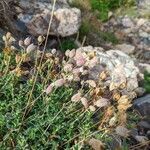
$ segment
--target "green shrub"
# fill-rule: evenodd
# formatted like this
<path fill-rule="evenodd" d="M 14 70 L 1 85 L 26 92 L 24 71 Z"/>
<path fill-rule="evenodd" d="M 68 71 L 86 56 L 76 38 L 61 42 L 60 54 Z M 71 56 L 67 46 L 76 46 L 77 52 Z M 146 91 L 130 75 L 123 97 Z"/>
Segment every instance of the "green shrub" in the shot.
<path fill-rule="evenodd" d="M 62 41 L 59 47 L 60 50 L 64 52 L 69 49 L 70 50 L 75 49 L 73 48 L 77 48 L 77 47 L 74 41 L 70 39 L 66 39 Z"/>
<path fill-rule="evenodd" d="M 135 4 L 135 0 L 90 0 L 91 4 L 93 10 L 97 10 L 99 12 L 98 14 L 98 18 L 103 21 L 107 21 L 108 19 L 108 12 L 118 8 L 122 6 L 128 6 L 128 7 Z"/>

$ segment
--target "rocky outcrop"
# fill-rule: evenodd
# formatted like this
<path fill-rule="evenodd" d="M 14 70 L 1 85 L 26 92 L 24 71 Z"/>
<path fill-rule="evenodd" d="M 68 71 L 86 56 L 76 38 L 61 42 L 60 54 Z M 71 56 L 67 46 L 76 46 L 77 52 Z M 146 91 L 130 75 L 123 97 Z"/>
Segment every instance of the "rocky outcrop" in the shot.
<path fill-rule="evenodd" d="M 53 1 L 45 0 L 44 1 L 40 0 L 28 0 L 30 1 L 21 0 L 19 3 L 19 7 L 16 7 L 17 12 L 18 14 L 17 16 L 19 21 L 23 22 L 27 28 L 29 33 L 35 36 L 42 35 L 46 35 L 47 33 L 48 28 L 50 20 L 51 20 L 52 14 L 53 13 L 53 18 L 52 20 L 49 34 L 52 35 L 56 35 L 64 37 L 72 35 L 78 32 L 79 26 L 80 28 L 81 17 L 81 13 L 79 9 L 75 8 L 71 8 L 66 1 L 67 0 L 57 0 L 55 6 L 53 3 Z M 53 11 L 52 13 L 53 7 L 54 6 L 54 12 Z"/>

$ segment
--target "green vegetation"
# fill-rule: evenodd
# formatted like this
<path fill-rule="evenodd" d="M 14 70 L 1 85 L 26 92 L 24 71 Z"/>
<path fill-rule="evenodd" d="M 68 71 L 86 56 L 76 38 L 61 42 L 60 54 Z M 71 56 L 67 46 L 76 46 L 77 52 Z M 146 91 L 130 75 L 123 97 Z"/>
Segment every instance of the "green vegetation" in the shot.
<path fill-rule="evenodd" d="M 71 50 L 75 48 L 77 48 L 77 47 L 74 41 L 70 39 L 64 39 L 61 43 L 59 47 L 60 50 L 64 52 L 67 50 Z"/>
<path fill-rule="evenodd" d="M 144 82 L 144 86 L 147 92 L 150 92 L 150 73 L 147 73 L 147 71 L 144 75 L 144 80 L 145 78 Z"/>
<path fill-rule="evenodd" d="M 135 0 L 90 0 L 92 9 L 95 11 L 95 10 L 98 11 L 98 18 L 103 21 L 107 21 L 108 19 L 108 12 L 116 9 L 122 6 L 124 7 L 128 7 L 135 4 Z"/>
<path fill-rule="evenodd" d="M 50 95 L 42 94 L 44 83 L 37 82 L 32 93 L 31 101 L 29 103 L 29 95 L 32 88 L 32 81 L 24 81 L 19 77 L 16 76 L 16 74 L 12 75 L 12 73 L 5 72 L 5 75 L 0 77 L 0 127 L 0 148 L 1 150 L 17 148 L 18 149 L 54 149 L 58 148 L 59 149 L 63 148 L 65 149 L 73 147 L 78 146 L 78 144 L 75 145 L 74 140 L 78 140 L 86 138 L 90 134 L 91 116 L 91 112 L 82 113 L 82 111 L 74 112 L 80 109 L 79 105 L 69 103 L 70 98 L 73 93 L 73 89 L 70 87 L 63 87 L 58 90 L 56 90 Z M 4 56 L 0 53 L 0 72 L 4 72 L 8 68 L 4 64 Z M 45 76 L 44 74 L 40 74 L 41 78 Z M 13 64 L 12 61 L 9 63 Z M 48 68 L 51 66 L 47 66 Z"/>

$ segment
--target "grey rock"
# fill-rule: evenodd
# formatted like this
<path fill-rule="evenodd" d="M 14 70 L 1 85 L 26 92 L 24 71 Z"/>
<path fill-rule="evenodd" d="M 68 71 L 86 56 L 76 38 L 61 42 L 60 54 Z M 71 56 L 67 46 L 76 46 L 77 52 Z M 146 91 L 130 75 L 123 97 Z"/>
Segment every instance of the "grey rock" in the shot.
<path fill-rule="evenodd" d="M 54 12 L 53 12 L 52 12 L 53 8 L 53 1 L 44 0 L 46 1 L 39 0 L 35 1 L 36 0 L 24 1 L 26 0 L 21 0 L 19 3 L 20 9 L 21 7 L 23 11 L 18 11 L 21 13 L 18 13 L 18 20 L 24 23 L 27 28 L 29 33 L 35 36 L 42 35 L 46 35 L 49 25 L 50 20 L 51 20 L 50 30 L 49 35 L 54 35 L 59 36 L 59 35 L 63 37 L 69 36 L 74 34 L 77 33 L 80 26 L 81 20 L 81 13 L 79 9 L 75 8 L 71 8 L 68 4 L 66 0 L 57 0 L 54 8 Z M 51 21 L 52 16 L 52 14 L 53 13 L 53 18 Z"/>
<path fill-rule="evenodd" d="M 129 44 L 125 44 L 124 42 L 124 44 L 120 44 L 116 45 L 116 49 L 121 50 L 121 51 L 127 53 L 125 54 L 130 54 L 134 53 L 135 47 L 135 46 Z"/>
<path fill-rule="evenodd" d="M 133 106 L 142 116 L 146 116 L 150 117 L 150 94 L 147 95 L 142 97 L 135 100 Z"/>
<path fill-rule="evenodd" d="M 125 27 L 130 28 L 134 27 L 134 24 L 132 20 L 130 19 L 132 18 L 130 18 L 126 16 L 126 18 L 125 16 L 122 20 L 122 25 Z"/>
<path fill-rule="evenodd" d="M 150 73 L 150 64 L 143 63 L 139 63 L 139 67 L 140 69 L 143 73 L 146 72 Z"/>
<path fill-rule="evenodd" d="M 148 9 L 149 6 L 150 8 L 150 0 L 137 0 L 138 7 L 143 8 L 144 10 L 144 8 Z"/>
<path fill-rule="evenodd" d="M 127 83 L 126 90 L 128 91 L 132 91 L 138 88 L 138 76 L 141 76 L 141 74 L 138 68 L 134 63 L 134 61 L 126 54 L 118 50 L 109 50 L 105 52 L 103 52 L 103 49 L 99 47 L 95 47 L 90 46 L 86 47 L 82 47 L 77 50 L 85 51 L 89 51 L 93 52 L 94 50 L 97 54 L 97 57 L 99 61 L 99 64 L 103 64 L 105 65 L 107 70 L 110 72 L 111 76 L 111 81 L 116 87 L 116 88 L 120 86 L 120 84 L 125 83 L 123 82 Z M 98 79 L 98 70 L 99 72 L 103 69 L 99 66 L 101 65 L 97 65 L 96 69 L 91 71 L 90 77 L 94 77 L 95 80 Z"/>

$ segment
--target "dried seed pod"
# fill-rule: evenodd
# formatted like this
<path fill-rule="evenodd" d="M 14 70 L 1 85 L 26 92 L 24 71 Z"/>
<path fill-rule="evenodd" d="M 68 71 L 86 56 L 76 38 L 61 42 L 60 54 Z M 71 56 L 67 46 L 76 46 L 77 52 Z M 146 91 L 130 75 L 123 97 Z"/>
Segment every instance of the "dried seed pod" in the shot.
<path fill-rule="evenodd" d="M 55 87 L 58 88 L 64 85 L 66 82 L 64 79 L 59 79 L 55 81 L 54 84 Z"/>
<path fill-rule="evenodd" d="M 56 63 L 54 64 L 59 64 L 59 58 L 57 56 L 54 61 Z"/>
<path fill-rule="evenodd" d="M 7 39 L 6 40 L 6 36 L 3 36 L 2 38 L 5 43 Z"/>
<path fill-rule="evenodd" d="M 45 37 L 40 35 L 38 38 L 38 42 L 41 43 L 45 40 Z"/>
<path fill-rule="evenodd" d="M 105 80 L 107 77 L 106 71 L 104 71 L 99 75 L 101 76 L 99 76 L 101 80 Z"/>
<path fill-rule="evenodd" d="M 121 96 L 120 92 L 116 91 L 113 93 L 113 99 L 117 101 L 119 100 Z"/>
<path fill-rule="evenodd" d="M 104 98 L 100 98 L 102 99 L 97 100 L 95 103 L 96 106 L 100 108 L 103 107 L 108 106 L 109 102 L 109 100 Z"/>
<path fill-rule="evenodd" d="M 51 53 L 47 53 L 44 55 L 48 58 L 51 58 L 52 56 L 52 54 Z"/>
<path fill-rule="evenodd" d="M 86 83 L 88 83 L 91 87 L 95 88 L 96 86 L 96 82 L 93 80 L 87 80 Z"/>
<path fill-rule="evenodd" d="M 124 89 L 126 87 L 126 83 L 124 82 L 122 83 L 121 83 L 119 87 L 120 89 Z"/>
<path fill-rule="evenodd" d="M 73 68 L 73 65 L 71 64 L 66 64 L 64 67 L 64 71 L 67 72 L 71 72 Z"/>
<path fill-rule="evenodd" d="M 79 91 L 78 93 L 72 96 L 71 101 L 74 102 L 79 102 L 81 99 L 81 93 Z"/>
<path fill-rule="evenodd" d="M 53 84 L 50 84 L 46 89 L 44 92 L 47 94 L 50 94 L 53 90 L 53 86 L 54 88 Z"/>
<path fill-rule="evenodd" d="M 19 40 L 19 43 L 18 43 L 20 47 L 23 47 L 24 46 L 24 42 L 21 40 Z"/>
<path fill-rule="evenodd" d="M 69 57 L 72 58 L 75 56 L 76 52 L 76 50 L 74 49 L 69 52 Z"/>
<path fill-rule="evenodd" d="M 28 37 L 24 40 L 24 45 L 26 45 L 27 46 L 31 44 L 31 39 L 32 38 Z"/>
<path fill-rule="evenodd" d="M 96 56 L 96 52 L 94 51 L 90 52 L 89 51 L 87 55 L 89 56 L 89 59 L 91 59 L 95 57 Z"/>
<path fill-rule="evenodd" d="M 27 47 L 26 52 L 29 53 L 30 53 L 34 51 L 35 49 L 36 51 L 37 46 L 33 45 L 35 44 L 31 44 Z"/>
<path fill-rule="evenodd" d="M 6 35 L 6 39 L 9 40 L 12 36 L 13 35 L 9 32 L 7 32 Z"/>
<path fill-rule="evenodd" d="M 99 58 L 95 57 L 93 58 L 86 63 L 86 65 L 90 68 L 92 68 L 97 65 L 98 61 L 98 59 Z"/>
<path fill-rule="evenodd" d="M 21 58 L 21 56 L 17 54 L 15 58 L 17 64 L 20 62 Z"/>
<path fill-rule="evenodd" d="M 123 137 L 128 137 L 129 133 L 129 130 L 123 126 L 118 126 L 115 130 L 117 134 Z"/>
<path fill-rule="evenodd" d="M 66 50 L 65 54 L 68 58 L 69 56 L 70 50 Z"/>
<path fill-rule="evenodd" d="M 89 107 L 90 111 L 95 112 L 96 110 L 96 108 L 94 106 L 90 105 Z"/>
<path fill-rule="evenodd" d="M 52 49 L 51 52 L 54 56 L 57 52 L 57 50 L 56 49 Z"/>
<path fill-rule="evenodd" d="M 81 97 L 81 102 L 85 108 L 88 108 L 88 100 L 87 99 L 83 97 L 82 99 Z"/>

